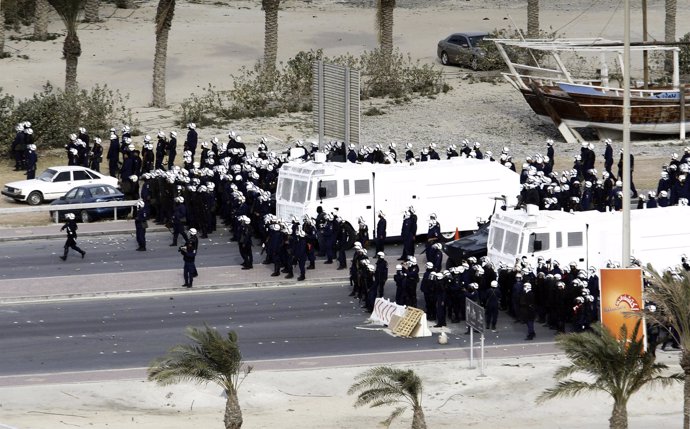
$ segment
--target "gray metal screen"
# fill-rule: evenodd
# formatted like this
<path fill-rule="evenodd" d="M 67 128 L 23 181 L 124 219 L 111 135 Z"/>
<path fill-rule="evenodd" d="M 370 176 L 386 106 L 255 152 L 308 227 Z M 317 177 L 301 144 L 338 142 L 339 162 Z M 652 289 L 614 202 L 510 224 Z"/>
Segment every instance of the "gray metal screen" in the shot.
<path fill-rule="evenodd" d="M 313 77 L 312 96 L 314 126 L 319 134 L 319 143 L 322 144 L 329 139 L 341 140 L 347 143 L 359 144 L 360 138 L 360 72 L 341 65 L 327 64 L 319 61 L 312 64 Z"/>

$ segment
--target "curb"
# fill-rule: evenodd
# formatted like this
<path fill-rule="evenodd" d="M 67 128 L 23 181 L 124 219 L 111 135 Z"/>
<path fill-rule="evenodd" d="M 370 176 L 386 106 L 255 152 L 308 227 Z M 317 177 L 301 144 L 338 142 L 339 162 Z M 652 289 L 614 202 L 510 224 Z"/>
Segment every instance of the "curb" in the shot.
<path fill-rule="evenodd" d="M 255 282 L 240 284 L 225 284 L 207 285 L 195 287 L 190 290 L 182 287 L 151 289 L 116 290 L 112 291 L 96 292 L 87 292 L 75 294 L 66 293 L 46 295 L 24 296 L 5 298 L 0 299 L 0 305 L 37 302 L 83 299 L 126 298 L 133 296 L 165 294 L 183 294 L 212 292 L 234 290 L 246 290 L 259 288 L 284 287 L 297 287 L 301 286 L 308 287 L 340 285 L 350 280 L 346 277 L 341 278 L 328 278 L 309 280 L 303 282 L 289 281 L 277 281 Z"/>

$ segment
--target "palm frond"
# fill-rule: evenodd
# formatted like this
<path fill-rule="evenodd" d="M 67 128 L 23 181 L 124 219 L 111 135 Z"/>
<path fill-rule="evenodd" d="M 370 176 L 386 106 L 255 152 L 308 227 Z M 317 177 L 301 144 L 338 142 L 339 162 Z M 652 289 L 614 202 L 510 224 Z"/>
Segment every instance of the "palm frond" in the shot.
<path fill-rule="evenodd" d="M 406 407 L 398 407 L 391 413 L 387 419 L 380 423 L 383 425 L 387 428 L 389 428 L 393 421 L 403 413 L 406 409 Z"/>
<path fill-rule="evenodd" d="M 373 408 L 385 405 L 392 405 L 406 403 L 416 407 L 421 405 L 422 381 L 412 370 L 404 370 L 384 366 L 380 366 L 364 371 L 355 377 L 355 381 L 348 390 L 349 395 L 358 394 L 354 407 L 367 405 Z M 407 408 L 402 406 L 397 408 L 386 421 L 387 425 Z"/>
<path fill-rule="evenodd" d="M 186 337 L 193 341 L 193 344 L 181 344 L 172 347 L 165 356 L 155 359 L 148 368 L 148 379 L 164 385 L 184 381 L 191 381 L 199 383 L 213 382 L 220 385 L 228 392 L 234 392 L 239 385 L 237 381 L 243 367 L 236 334 L 232 331 L 225 340 L 217 330 L 215 330 L 204 324 L 204 328 L 188 327 L 186 331 Z"/>
<path fill-rule="evenodd" d="M 52 6 L 63 21 L 67 29 L 68 33 L 76 33 L 76 28 L 78 21 L 79 14 L 86 2 L 86 0 L 47 0 L 50 5 Z"/>
<path fill-rule="evenodd" d="M 586 392 L 595 391 L 600 390 L 595 384 L 582 381 L 570 380 L 565 380 L 557 383 L 555 387 L 547 389 L 539 395 L 536 401 L 538 403 L 542 403 L 548 400 L 560 397 L 573 396 Z"/>

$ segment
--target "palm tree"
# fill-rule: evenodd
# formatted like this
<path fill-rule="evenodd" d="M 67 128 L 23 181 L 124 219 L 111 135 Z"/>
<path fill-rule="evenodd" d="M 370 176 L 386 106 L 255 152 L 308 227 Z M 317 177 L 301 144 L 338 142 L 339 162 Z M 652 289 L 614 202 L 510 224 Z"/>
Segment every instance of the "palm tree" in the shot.
<path fill-rule="evenodd" d="M 665 42 L 676 42 L 676 24 L 677 4 L 677 0 L 665 0 Z M 664 68 L 667 73 L 671 73 L 673 70 L 673 54 L 671 50 L 666 53 L 664 64 Z"/>
<path fill-rule="evenodd" d="M 36 0 L 35 6 L 34 17 L 34 29 L 33 36 L 34 40 L 43 41 L 47 40 L 48 34 L 48 17 L 50 9 L 50 5 L 47 0 Z"/>
<path fill-rule="evenodd" d="M 274 71 L 276 66 L 278 45 L 278 12 L 280 4 L 280 0 L 262 0 L 262 5 L 265 15 L 264 55 L 264 66 L 267 71 Z"/>
<path fill-rule="evenodd" d="M 131 9 L 135 8 L 134 0 L 115 0 L 116 7 L 119 8 L 127 9 Z"/>
<path fill-rule="evenodd" d="M 394 15 L 394 11 L 396 4 L 396 0 L 378 0 L 376 19 L 376 27 L 379 45 L 382 54 L 388 58 L 392 55 L 393 49 L 393 37 Z"/>
<path fill-rule="evenodd" d="M 87 0 L 84 9 L 84 22 L 91 23 L 98 22 L 100 21 L 99 14 L 100 0 Z"/>
<path fill-rule="evenodd" d="M 155 31 L 156 37 L 153 72 L 153 106 L 163 108 L 166 106 L 166 72 L 167 50 L 168 39 L 175 10 L 175 0 L 159 0 L 156 17 L 156 27 Z"/>
<path fill-rule="evenodd" d="M 65 92 L 76 92 L 77 88 L 77 68 L 79 56 L 81 55 L 81 47 L 77 32 L 78 17 L 81 9 L 82 9 L 86 0 L 47 0 L 56 11 L 63 21 L 67 32 L 63 46 L 63 54 L 66 61 Z"/>
<path fill-rule="evenodd" d="M 690 311 L 690 273 L 686 271 L 673 272 L 667 271 L 662 274 L 658 273 L 649 265 L 645 271 L 651 275 L 649 285 L 645 287 L 644 296 L 646 300 L 656 305 L 656 312 L 644 311 L 644 317 L 650 322 L 666 328 L 676 340 L 681 348 L 680 363 L 684 377 L 684 420 L 683 427 L 686 429 L 690 428 Z M 637 314 L 638 318 L 643 314 Z"/>
<path fill-rule="evenodd" d="M 5 16 L 4 9 L 3 0 L 0 0 L 0 58 L 3 58 L 5 53 L 4 51 L 5 37 Z"/>
<path fill-rule="evenodd" d="M 638 320 L 632 333 L 628 336 L 627 325 L 622 325 L 618 338 L 599 324 L 592 325 L 592 332 L 564 334 L 556 337 L 556 344 L 563 349 L 571 364 L 557 369 L 554 376 L 559 382 L 555 387 L 545 390 L 537 399 L 537 403 L 563 396 L 573 396 L 586 392 L 604 391 L 613 397 L 614 403 L 612 414 L 609 420 L 609 428 L 614 429 L 628 429 L 627 403 L 631 396 L 645 385 L 660 384 L 664 387 L 682 379 L 681 374 L 666 376 L 660 375 L 668 366 L 655 362 L 654 354 L 645 352 L 645 337 L 637 338 L 642 321 Z M 586 381 L 571 379 L 563 380 L 576 373 L 586 373 L 592 381 Z"/>
<path fill-rule="evenodd" d="M 237 334 L 233 331 L 228 332 L 226 339 L 215 329 L 205 325 L 203 329 L 192 327 L 187 327 L 186 336 L 195 344 L 180 344 L 171 348 L 166 356 L 154 360 L 150 365 L 148 371 L 148 379 L 162 385 L 166 385 L 184 381 L 189 381 L 203 384 L 214 382 L 224 389 L 227 398 L 225 410 L 224 423 L 226 429 L 237 429 L 241 428 L 243 421 L 237 392 L 243 380 L 251 372 L 251 367 L 243 364 L 238 342 Z"/>
<path fill-rule="evenodd" d="M 373 408 L 383 405 L 408 404 L 412 406 L 413 412 L 412 429 L 426 429 L 426 424 L 421 402 L 422 392 L 422 380 L 411 370 L 404 370 L 383 366 L 370 369 L 360 374 L 355 378 L 355 382 L 348 390 L 349 395 L 359 392 L 354 407 L 368 405 Z M 406 406 L 404 405 L 396 408 L 383 423 L 388 428 L 393 420 L 406 410 Z"/>
<path fill-rule="evenodd" d="M 539 0 L 527 0 L 527 38 L 539 38 Z"/>

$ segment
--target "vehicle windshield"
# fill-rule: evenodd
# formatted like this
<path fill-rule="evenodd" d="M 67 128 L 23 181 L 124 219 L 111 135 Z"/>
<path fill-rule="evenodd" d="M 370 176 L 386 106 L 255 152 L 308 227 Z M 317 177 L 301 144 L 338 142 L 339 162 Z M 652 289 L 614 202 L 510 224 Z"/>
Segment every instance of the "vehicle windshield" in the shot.
<path fill-rule="evenodd" d="M 473 37 L 468 37 L 470 43 L 472 47 L 477 47 L 480 41 L 481 42 L 484 38 L 486 36 L 471 36 Z"/>
<path fill-rule="evenodd" d="M 46 182 L 51 182 L 53 177 L 57 174 L 57 171 L 52 169 L 47 169 L 39 175 L 36 179 L 39 180 Z"/>

